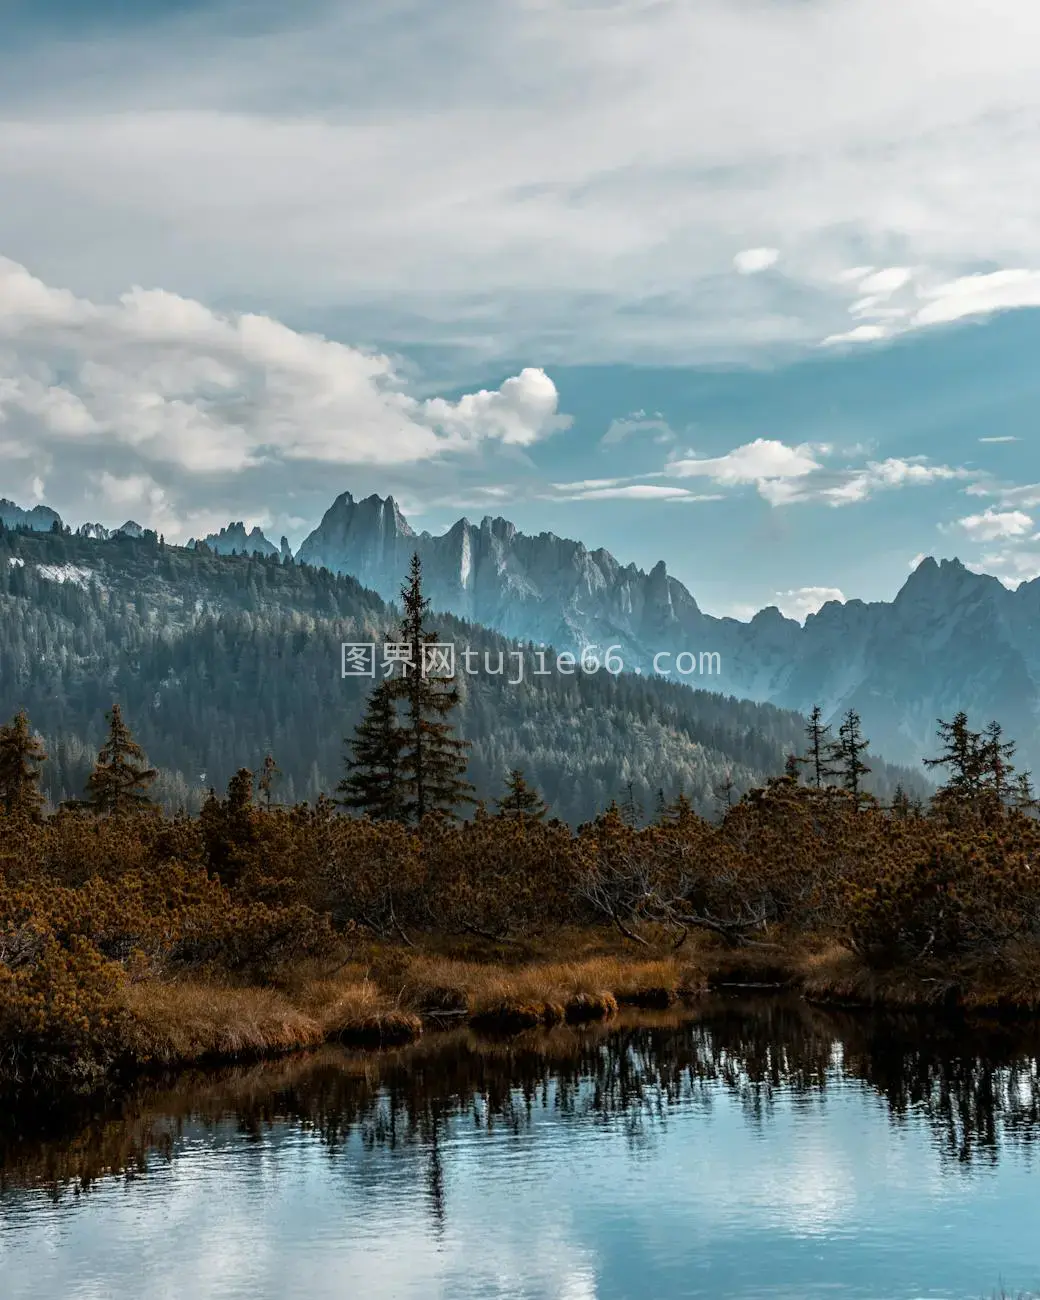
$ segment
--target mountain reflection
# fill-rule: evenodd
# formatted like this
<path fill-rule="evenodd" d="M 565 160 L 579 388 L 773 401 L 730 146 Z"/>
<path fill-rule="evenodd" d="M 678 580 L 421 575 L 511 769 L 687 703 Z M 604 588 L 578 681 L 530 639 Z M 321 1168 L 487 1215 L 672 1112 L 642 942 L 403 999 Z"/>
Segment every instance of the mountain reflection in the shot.
<path fill-rule="evenodd" d="M 153 1160 L 175 1160 L 179 1141 L 232 1122 L 241 1136 L 270 1139 L 274 1126 L 296 1126 L 316 1135 L 332 1156 L 352 1137 L 366 1148 L 400 1151 L 424 1180 L 434 1222 L 444 1219 L 444 1144 L 451 1124 L 467 1118 L 479 1129 L 525 1132 L 542 1116 L 564 1123 L 621 1125 L 633 1144 L 652 1142 L 677 1105 L 710 1107 L 720 1088 L 738 1099 L 748 1124 L 766 1126 L 779 1099 L 796 1108 L 822 1105 L 835 1087 L 860 1086 L 882 1099 L 894 1124 L 923 1119 L 931 1130 L 939 1159 L 950 1164 L 996 1161 L 1005 1144 L 1030 1144 L 1040 1132 L 1040 1031 L 1034 1026 L 951 1024 L 915 1016 L 842 1014 L 815 1009 L 795 999 L 713 998 L 686 1012 L 642 1014 L 599 1026 L 535 1031 L 507 1041 L 488 1041 L 464 1029 L 431 1035 L 407 1049 L 367 1055 L 329 1049 L 279 1062 L 214 1072 L 190 1072 L 165 1085 L 152 1081 L 100 1110 L 43 1115 L 8 1110 L 0 1116 L 0 1193 L 31 1187 L 83 1192 L 101 1177 L 138 1177 Z"/>

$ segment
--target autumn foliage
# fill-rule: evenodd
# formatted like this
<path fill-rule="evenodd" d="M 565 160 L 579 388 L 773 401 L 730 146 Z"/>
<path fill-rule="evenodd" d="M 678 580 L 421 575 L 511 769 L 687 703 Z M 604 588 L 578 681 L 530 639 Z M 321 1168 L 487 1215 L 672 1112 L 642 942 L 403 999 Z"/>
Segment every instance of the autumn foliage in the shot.
<path fill-rule="evenodd" d="M 835 946 L 870 972 L 908 971 L 919 979 L 971 980 L 979 975 L 1020 988 L 1033 977 L 1040 940 L 1040 825 L 1027 804 L 1006 799 L 1006 761 L 993 781 L 952 782 L 924 809 L 900 800 L 885 808 L 856 788 L 799 783 L 795 769 L 732 803 L 715 823 L 702 819 L 681 797 L 642 827 L 616 806 L 575 831 L 547 814 L 540 800 L 503 799 L 494 815 L 482 807 L 466 822 L 434 813 L 413 824 L 346 815 L 329 799 L 290 807 L 256 799 L 253 773 L 241 769 L 222 798 L 214 793 L 197 817 L 165 815 L 136 797 L 43 812 L 33 794 L 37 755 L 30 732 L 16 720 L 4 741 L 17 760 L 4 767 L 7 797 L 0 804 L 0 1077 L 95 1080 L 122 1061 L 136 1065 L 150 1050 L 140 989 L 190 988 L 201 1023 L 214 1013 L 201 990 L 221 988 L 224 1004 L 242 1003 L 242 990 L 270 988 L 310 963 L 327 972 L 343 969 L 358 944 L 375 942 L 412 954 L 450 942 L 491 944 L 499 954 L 566 931 L 610 935 L 642 961 L 679 960 L 695 936 L 730 961 L 750 953 L 766 964 L 795 945 Z M 353 1019 L 379 1042 L 390 1025 L 367 978 L 346 996 L 323 976 L 335 1012 L 306 1013 L 306 1038 L 345 1031 Z M 621 989 L 581 984 L 558 963 L 549 987 L 523 1004 L 536 1019 L 606 1014 Z M 488 986 L 468 1011 L 487 1017 L 517 1010 L 506 987 Z M 284 1021 L 283 1039 L 293 1042 L 292 1017 L 270 993 L 268 1015 Z M 979 737 L 974 753 L 1002 755 L 1003 750 Z M 433 1002 L 449 1005 L 444 989 L 431 986 Z M 397 1027 L 414 1033 L 414 1014 Z"/>

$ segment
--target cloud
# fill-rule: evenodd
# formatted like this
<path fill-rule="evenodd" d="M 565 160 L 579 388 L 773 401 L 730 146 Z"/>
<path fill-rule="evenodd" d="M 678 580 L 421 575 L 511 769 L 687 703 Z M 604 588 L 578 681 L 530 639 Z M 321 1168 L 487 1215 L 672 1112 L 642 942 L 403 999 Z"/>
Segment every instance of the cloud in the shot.
<path fill-rule="evenodd" d="M 1040 550 L 1033 548 L 1014 548 L 1003 551 L 984 553 L 978 561 L 967 565 L 973 572 L 989 574 L 996 577 L 1005 585 L 1013 589 L 1025 581 L 1032 581 L 1040 576 Z"/>
<path fill-rule="evenodd" d="M 759 438 L 719 457 L 707 458 L 688 457 L 670 461 L 666 472 L 673 477 L 689 477 L 702 476 L 728 486 L 803 477 L 820 468 L 808 445 L 791 447 L 778 440 Z"/>
<path fill-rule="evenodd" d="M 1006 269 L 942 280 L 928 269 L 889 268 L 860 278 L 857 288 L 864 295 L 853 301 L 848 310 L 853 317 L 872 317 L 875 323 L 860 325 L 825 336 L 821 346 L 875 342 L 926 327 L 952 323 L 969 318 L 985 316 L 1001 311 L 1040 306 L 1040 270 Z"/>
<path fill-rule="evenodd" d="M 623 417 L 614 419 L 600 441 L 602 446 L 615 445 L 630 438 L 650 436 L 655 443 L 664 443 L 674 441 L 676 434 L 659 412 L 649 417 L 645 411 L 640 410 Z"/>
<path fill-rule="evenodd" d="M 496 389 L 466 394 L 454 400 L 412 397 L 393 358 L 294 329 L 266 315 L 218 313 L 200 303 L 165 291 L 133 288 L 111 303 L 96 303 L 48 286 L 13 261 L 0 258 L 0 422 L 7 461 L 21 461 L 39 475 L 61 462 L 91 469 L 101 503 L 148 505 L 168 522 L 173 535 L 192 498 L 191 480 L 203 483 L 258 470 L 276 471 L 292 462 L 316 464 L 327 471 L 360 466 L 383 468 L 474 456 L 482 447 L 526 448 L 566 427 L 553 381 L 540 369 L 527 367 Z M 181 476 L 181 501 L 170 481 Z"/>
<path fill-rule="evenodd" d="M 786 616 L 803 622 L 808 615 L 816 613 L 824 604 L 830 601 L 844 602 L 846 598 L 840 588 L 823 586 L 806 586 L 776 593 L 776 605 Z"/>
<path fill-rule="evenodd" d="M 892 458 L 844 468 L 824 465 L 820 458 L 832 454 L 834 448 L 827 444 L 807 443 L 791 446 L 777 440 L 759 438 L 722 456 L 710 458 L 686 457 L 669 462 L 664 472 L 671 477 L 707 477 L 720 486 L 730 487 L 753 484 L 759 494 L 774 507 L 814 501 L 837 507 L 862 502 L 881 491 L 945 481 L 976 480 L 982 471 L 929 463 L 924 457 Z"/>
<path fill-rule="evenodd" d="M 963 517 L 957 521 L 957 526 L 973 540 L 983 542 L 1024 537 L 1033 532 L 1033 522 L 1030 516 L 1022 511 L 996 511 L 988 507 L 984 512 Z"/>
<path fill-rule="evenodd" d="M 993 436 L 979 437 L 978 440 L 981 443 L 994 444 L 1017 442 L 1021 440 L 1015 435 L 1002 435 L 1000 436 Z"/>
<path fill-rule="evenodd" d="M 745 275 L 751 275 L 759 273 L 776 265 L 779 260 L 779 249 L 765 247 L 746 249 L 736 254 L 733 259 L 733 264 L 738 273 Z"/>
<path fill-rule="evenodd" d="M 545 499 L 567 501 L 590 500 L 648 500 L 696 502 L 723 500 L 723 494 L 696 493 L 678 486 L 640 483 L 622 479 L 604 479 L 551 484 L 555 494 Z"/>
<path fill-rule="evenodd" d="M 384 5 L 373 11 L 301 0 L 274 19 L 212 5 L 94 32 L 89 42 L 20 33 L 0 54 L 0 249 L 85 296 L 104 299 L 130 283 L 164 284 L 187 299 L 241 303 L 293 322 L 336 319 L 338 331 L 399 346 L 431 339 L 478 357 L 537 356 L 544 362 L 741 356 L 847 334 L 849 289 L 874 275 L 885 292 L 898 268 L 914 268 L 914 282 L 899 289 L 921 325 L 1035 301 L 1040 252 L 1040 159 L 1034 146 L 1040 87 L 1034 71 L 1040 12 L 1029 0 L 994 0 L 980 25 L 976 0 L 735 5 L 729 0 L 557 4 L 467 0 L 443 6 Z M 733 276 L 737 258 L 782 248 L 781 274 Z M 982 269 L 1017 281 L 971 280 Z"/>
<path fill-rule="evenodd" d="M 964 276 L 932 288 L 924 288 L 921 295 L 930 301 L 913 316 L 912 324 L 918 326 L 953 322 L 967 317 L 990 314 L 997 311 L 1016 308 L 1040 306 L 1040 271 L 1020 269 L 1008 269 L 989 273 Z"/>
<path fill-rule="evenodd" d="M 1040 483 L 1014 485 L 986 482 L 970 483 L 964 490 L 967 495 L 982 497 L 995 497 L 999 506 L 1003 508 L 1028 510 L 1040 506 Z"/>

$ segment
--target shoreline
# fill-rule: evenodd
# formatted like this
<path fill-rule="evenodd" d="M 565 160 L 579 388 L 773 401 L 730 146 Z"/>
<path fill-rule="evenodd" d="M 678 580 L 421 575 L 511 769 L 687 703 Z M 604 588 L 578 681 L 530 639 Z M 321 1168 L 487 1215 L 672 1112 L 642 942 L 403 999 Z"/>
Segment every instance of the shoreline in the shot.
<path fill-rule="evenodd" d="M 312 960 L 281 971 L 267 985 L 235 985 L 220 977 L 128 980 L 117 994 L 118 1043 L 98 1048 L 96 1059 L 62 1063 L 43 1070 L 11 1060 L 0 1068 L 0 1089 L 15 1105 L 25 1093 L 44 1091 L 56 1101 L 124 1085 L 151 1074 L 265 1062 L 330 1045 L 377 1052 L 461 1027 L 498 1040 L 538 1027 L 611 1022 L 620 1011 L 690 1008 L 711 994 L 788 995 L 825 1010 L 857 1012 L 911 1012 L 952 1019 L 1028 1021 L 1040 1013 L 1040 983 L 1007 971 L 873 971 L 852 952 L 833 943 L 796 941 L 767 949 L 727 949 L 706 940 L 686 952 L 632 953 L 596 934 L 578 932 L 514 953 L 489 944 L 483 952 L 468 944 L 457 954 L 443 940 L 413 949 L 375 941 L 328 971 Z M 560 950 L 574 953 L 569 960 L 559 960 Z"/>

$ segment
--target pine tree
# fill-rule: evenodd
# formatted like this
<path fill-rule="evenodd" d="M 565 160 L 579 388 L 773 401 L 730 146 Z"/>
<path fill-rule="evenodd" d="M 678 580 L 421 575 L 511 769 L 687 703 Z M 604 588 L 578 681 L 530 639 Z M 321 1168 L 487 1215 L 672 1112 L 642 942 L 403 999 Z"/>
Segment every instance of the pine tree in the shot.
<path fill-rule="evenodd" d="M 662 824 L 683 826 L 688 825 L 697 817 L 692 804 L 684 791 L 680 790 L 675 799 L 666 806 L 662 818 Z"/>
<path fill-rule="evenodd" d="M 969 727 L 966 713 L 960 710 L 950 722 L 938 719 L 938 734 L 944 748 L 940 755 L 922 760 L 926 768 L 945 767 L 951 773 L 947 782 L 938 793 L 941 797 L 969 797 L 977 793 L 981 785 L 986 762 L 986 757 L 983 750 L 981 733 L 972 731 Z"/>
<path fill-rule="evenodd" d="M 0 727 L 0 802 L 9 814 L 22 813 L 38 818 L 44 799 L 39 789 L 40 777 L 39 765 L 46 761 L 47 756 L 41 742 L 32 732 L 26 712 L 22 709 L 9 724 Z"/>
<path fill-rule="evenodd" d="M 99 752 L 94 768 L 87 782 L 87 804 L 96 811 L 109 814 L 127 812 L 133 809 L 152 806 L 146 792 L 158 773 L 148 766 L 143 750 L 133 738 L 129 728 L 123 720 L 120 705 L 114 704 L 106 716 L 109 726 L 109 736 Z"/>
<path fill-rule="evenodd" d="M 980 742 L 979 757 L 981 769 L 980 785 L 993 794 L 1000 803 L 1004 802 L 1011 787 L 1011 777 L 1016 770 L 1010 760 L 1015 756 L 1016 742 L 1003 740 L 1003 729 L 995 719 L 985 728 Z"/>
<path fill-rule="evenodd" d="M 810 783 L 820 790 L 827 782 L 827 778 L 837 775 L 834 763 L 836 752 L 834 743 L 830 738 L 830 726 L 822 722 L 822 711 L 819 705 L 814 705 L 809 717 L 805 730 L 809 745 L 807 754 L 799 758 L 798 762 L 808 768 Z"/>
<path fill-rule="evenodd" d="M 643 818 L 644 812 L 642 804 L 636 796 L 633 781 L 629 780 L 626 784 L 624 797 L 620 805 L 620 815 L 628 826 L 638 826 Z"/>
<path fill-rule="evenodd" d="M 423 595 L 421 562 L 417 552 L 412 558 L 408 580 L 402 589 L 403 615 L 401 625 L 401 642 L 408 647 L 408 661 L 401 676 L 393 679 L 393 695 L 404 703 L 405 719 L 403 726 L 405 744 L 401 764 L 406 780 L 405 816 L 420 822 L 427 813 L 437 812 L 453 818 L 460 803 L 473 803 L 473 787 L 466 779 L 468 742 L 458 738 L 447 718 L 459 705 L 459 693 L 452 679 L 430 671 L 428 647 L 436 645 L 436 634 L 424 627 L 430 601 Z"/>
<path fill-rule="evenodd" d="M 785 757 L 784 778 L 793 783 L 798 783 L 799 779 L 799 769 L 800 759 L 793 753 L 788 753 Z"/>
<path fill-rule="evenodd" d="M 495 801 L 499 815 L 521 819 L 541 820 L 546 816 L 548 808 L 538 791 L 529 786 L 522 770 L 516 767 L 510 771 L 506 781 L 506 791 L 503 797 Z"/>
<path fill-rule="evenodd" d="M 905 819 L 911 815 L 913 805 L 901 782 L 897 784 L 892 797 L 891 810 L 893 817 L 900 819 Z"/>
<path fill-rule="evenodd" d="M 394 684 L 384 680 L 376 686 L 369 699 L 364 716 L 356 728 L 354 738 L 346 742 L 352 751 L 346 760 L 347 774 L 337 787 L 337 802 L 340 806 L 361 811 L 376 820 L 401 820 L 404 815 L 407 792 L 403 756 L 406 739 L 398 721 Z"/>
<path fill-rule="evenodd" d="M 280 770 L 272 754 L 268 752 L 265 756 L 257 782 L 257 786 L 264 799 L 266 808 L 270 810 L 272 803 L 274 785 L 280 774 Z"/>
<path fill-rule="evenodd" d="M 1012 801 L 1015 807 L 1021 811 L 1027 813 L 1034 811 L 1038 805 L 1029 771 L 1021 771 L 1015 779 L 1012 795 Z"/>
<path fill-rule="evenodd" d="M 863 776 L 871 771 L 870 767 L 863 763 L 859 756 L 869 747 L 869 741 L 862 736 L 861 721 L 857 712 L 851 708 L 845 715 L 839 728 L 838 741 L 832 752 L 840 766 L 839 774 L 844 788 L 855 796 L 859 796 Z"/>

